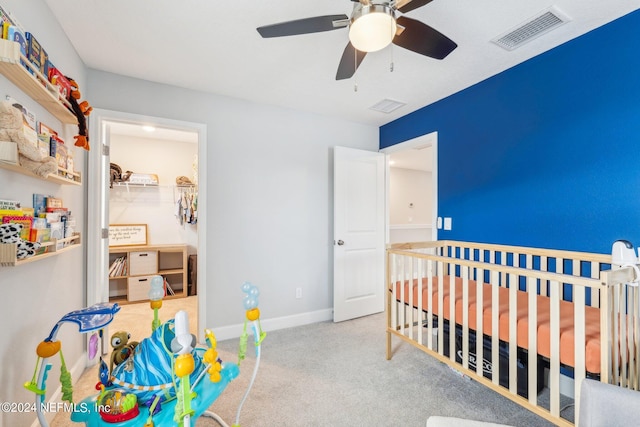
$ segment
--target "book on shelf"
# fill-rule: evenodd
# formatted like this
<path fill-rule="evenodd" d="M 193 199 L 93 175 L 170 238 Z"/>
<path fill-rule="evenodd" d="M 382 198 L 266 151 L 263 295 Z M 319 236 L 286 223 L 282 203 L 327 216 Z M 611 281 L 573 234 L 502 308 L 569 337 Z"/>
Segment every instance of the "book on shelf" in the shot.
<path fill-rule="evenodd" d="M 165 292 L 166 295 L 175 295 L 175 293 L 173 289 L 166 278 L 165 276 L 164 280 Z"/>
<path fill-rule="evenodd" d="M 40 216 L 40 214 L 44 214 L 46 209 L 46 200 L 48 196 L 43 194 L 38 194 L 34 193 L 33 196 L 32 202 L 34 210 L 34 216 Z"/>
<path fill-rule="evenodd" d="M 28 241 L 30 237 L 30 234 L 33 221 L 33 217 L 23 216 L 15 216 L 7 215 L 2 217 L 2 223 L 13 223 L 22 224 L 23 226 L 20 236 L 22 239 Z"/>
<path fill-rule="evenodd" d="M 109 277 L 118 277 L 127 275 L 127 267 L 126 256 L 122 256 L 115 259 L 112 263 L 109 270 Z"/>
<path fill-rule="evenodd" d="M 14 200 L 0 199 L 0 210 L 19 210 L 21 207 L 21 203 L 18 201 Z"/>

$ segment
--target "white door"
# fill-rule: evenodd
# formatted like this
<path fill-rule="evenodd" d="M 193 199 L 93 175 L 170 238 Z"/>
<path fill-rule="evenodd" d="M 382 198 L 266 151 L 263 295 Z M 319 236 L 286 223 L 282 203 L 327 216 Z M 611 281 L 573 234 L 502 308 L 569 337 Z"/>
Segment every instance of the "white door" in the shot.
<path fill-rule="evenodd" d="M 385 201 L 385 154 L 342 147 L 335 147 L 334 152 L 334 321 L 337 322 L 384 311 Z"/>

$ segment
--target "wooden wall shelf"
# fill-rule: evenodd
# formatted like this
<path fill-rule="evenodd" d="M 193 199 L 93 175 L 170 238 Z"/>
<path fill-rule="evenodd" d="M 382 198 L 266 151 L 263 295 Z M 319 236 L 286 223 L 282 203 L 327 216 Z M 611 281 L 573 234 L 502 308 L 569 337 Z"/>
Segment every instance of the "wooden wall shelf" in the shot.
<path fill-rule="evenodd" d="M 13 267 L 29 263 L 51 257 L 59 255 L 67 251 L 81 247 L 81 242 L 80 233 L 74 233 L 72 236 L 60 239 L 53 239 L 52 241 L 43 243 L 41 247 L 49 247 L 48 252 L 20 260 L 17 259 L 17 244 L 0 244 L 0 267 Z"/>
<path fill-rule="evenodd" d="M 59 120 L 64 123 L 69 124 L 78 124 L 77 118 L 64 101 L 59 99 L 57 88 L 50 83 L 21 53 L 19 43 L 4 39 L 0 39 L 0 73 L 21 89 L 30 97 L 42 106 Z M 21 62 L 21 59 L 33 72 L 33 74 L 29 72 Z"/>
<path fill-rule="evenodd" d="M 71 179 L 58 175 L 51 174 L 44 178 L 38 175 L 19 165 L 0 161 L 0 168 L 25 175 L 33 177 L 47 181 L 52 182 L 59 184 L 70 185 L 82 185 L 80 173 L 76 172 L 73 172 L 73 175 L 77 177 L 77 180 Z"/>

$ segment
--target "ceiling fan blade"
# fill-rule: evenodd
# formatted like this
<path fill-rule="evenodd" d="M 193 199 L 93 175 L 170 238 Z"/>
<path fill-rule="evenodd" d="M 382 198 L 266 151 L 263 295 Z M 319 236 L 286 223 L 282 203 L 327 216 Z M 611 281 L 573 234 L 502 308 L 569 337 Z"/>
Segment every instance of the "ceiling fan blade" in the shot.
<path fill-rule="evenodd" d="M 403 16 L 396 19 L 399 26 L 404 27 L 404 31 L 400 32 L 393 38 L 393 43 L 399 46 L 417 53 L 437 59 L 443 59 L 453 51 L 457 46 L 457 44 L 441 33 L 429 26 L 419 21 Z"/>
<path fill-rule="evenodd" d="M 403 13 L 406 13 L 423 6 L 431 2 L 433 0 L 400 0 L 396 2 L 396 9 Z"/>
<path fill-rule="evenodd" d="M 328 15 L 289 21 L 263 26 L 256 29 L 263 38 L 279 37 L 328 31 L 348 26 L 349 16 L 342 14 L 340 15 Z"/>
<path fill-rule="evenodd" d="M 345 48 L 339 64 L 338 69 L 336 75 L 336 80 L 340 80 L 347 79 L 352 77 L 364 58 L 367 52 L 362 52 L 355 49 L 350 41 Z"/>

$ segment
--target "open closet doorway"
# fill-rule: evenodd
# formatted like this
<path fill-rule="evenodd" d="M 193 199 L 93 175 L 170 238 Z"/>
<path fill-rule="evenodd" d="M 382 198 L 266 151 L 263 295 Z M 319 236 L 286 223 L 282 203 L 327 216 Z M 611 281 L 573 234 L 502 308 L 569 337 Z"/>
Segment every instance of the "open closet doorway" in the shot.
<path fill-rule="evenodd" d="M 381 150 L 387 155 L 388 170 L 387 177 L 387 244 L 406 242 L 429 241 L 437 240 L 437 229 L 435 225 L 437 216 L 437 131 Z"/>
<path fill-rule="evenodd" d="M 204 324 L 204 281 L 205 269 L 198 265 L 197 259 L 205 259 L 205 225 L 197 217 L 206 208 L 206 125 L 93 109 L 90 125 L 94 153 L 90 157 L 89 170 L 96 171 L 88 181 L 89 200 L 88 217 L 89 234 L 94 240 L 87 243 L 87 274 L 92 280 L 87 280 L 87 305 L 109 301 L 121 304 L 121 316 L 126 314 L 134 325 L 144 325 L 142 337 L 132 334 L 132 339 L 139 340 L 149 335 L 153 311 L 149 308 L 148 291 L 151 277 L 160 274 L 165 280 L 165 301 L 159 314 L 162 321 L 172 317 L 167 309 L 188 309 L 194 334 L 200 329 L 198 325 Z M 114 226 L 109 238 L 109 224 L 124 229 L 132 228 L 137 234 L 133 240 L 115 242 Z M 118 258 L 127 259 L 119 273 L 113 270 Z"/>

